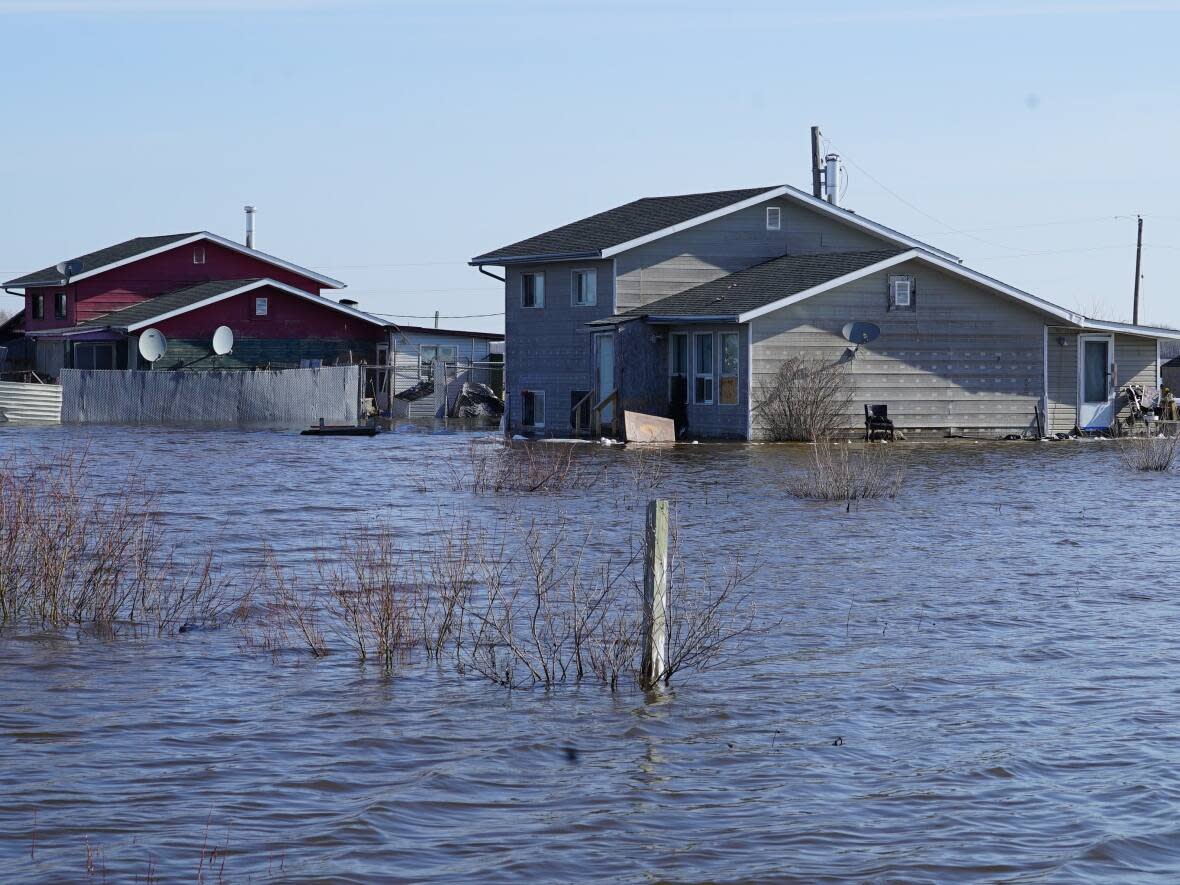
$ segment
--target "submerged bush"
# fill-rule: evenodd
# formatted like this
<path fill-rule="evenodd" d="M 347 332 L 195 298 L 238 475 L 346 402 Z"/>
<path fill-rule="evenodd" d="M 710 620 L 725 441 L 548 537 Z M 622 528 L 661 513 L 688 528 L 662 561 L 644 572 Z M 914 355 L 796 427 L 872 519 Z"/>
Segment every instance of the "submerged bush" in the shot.
<path fill-rule="evenodd" d="M 185 624 L 218 621 L 234 613 L 242 604 L 215 568 L 211 551 L 183 562 L 175 545 L 169 543 L 152 507 L 154 495 L 132 470 L 118 487 L 101 494 L 88 479 L 84 454 L 66 453 L 50 461 L 32 463 L 12 457 L 0 462 L 0 626 L 21 622 L 53 628 L 87 624 L 111 629 L 123 625 L 147 626 L 167 633 Z"/>
<path fill-rule="evenodd" d="M 904 468 L 896 454 L 896 449 L 886 444 L 868 445 L 856 451 L 851 447 L 819 442 L 812 450 L 810 463 L 801 472 L 788 477 L 786 482 L 787 492 L 796 497 L 815 500 L 851 502 L 869 498 L 896 498 L 904 478 Z"/>
<path fill-rule="evenodd" d="M 773 376 L 760 382 L 754 397 L 754 410 L 770 438 L 776 441 L 801 441 L 814 442 L 831 438 L 848 427 L 848 411 L 853 395 L 851 381 L 845 368 L 841 365 L 798 357 L 792 357 L 783 361 Z"/>
<path fill-rule="evenodd" d="M 424 546 L 387 525 L 367 525 L 341 537 L 340 563 L 317 562 L 314 582 L 304 587 L 271 556 L 258 597 L 264 616 L 242 625 L 246 643 L 275 653 L 300 646 L 316 658 L 328 654 L 334 645 L 389 671 L 409 660 L 415 652 L 427 659 L 451 662 L 461 674 L 475 674 L 503 687 L 550 686 L 591 681 L 616 689 L 625 681 L 644 686 L 641 671 L 643 644 L 642 548 L 633 543 L 620 555 L 590 560 L 591 539 L 557 512 L 542 520 L 509 512 L 483 524 L 466 518 L 440 517 L 429 534 L 435 541 Z M 724 574 L 690 573 L 672 552 L 669 578 L 672 591 L 667 623 L 668 646 L 666 664 L 656 681 L 669 682 L 676 673 L 705 670 L 754 628 L 755 610 L 747 583 L 749 573 L 736 561 Z"/>
<path fill-rule="evenodd" d="M 1140 471 L 1167 471 L 1174 462 L 1180 437 L 1174 436 L 1146 436 L 1144 437 L 1123 437 L 1118 440 L 1118 451 L 1127 466 Z"/>

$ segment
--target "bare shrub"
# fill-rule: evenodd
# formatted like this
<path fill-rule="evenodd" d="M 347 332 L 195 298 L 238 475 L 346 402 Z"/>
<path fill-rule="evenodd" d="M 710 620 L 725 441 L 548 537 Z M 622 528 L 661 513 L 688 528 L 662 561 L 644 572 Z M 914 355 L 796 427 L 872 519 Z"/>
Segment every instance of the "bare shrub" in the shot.
<path fill-rule="evenodd" d="M 233 595 L 230 579 L 217 570 L 211 551 L 192 562 L 179 555 L 179 547 L 169 542 L 154 511 L 152 491 L 130 471 L 122 486 L 101 495 L 86 478 L 84 454 L 65 453 L 49 462 L 26 467 L 14 457 L 0 463 L 0 625 L 23 621 L 54 628 L 86 624 L 112 629 L 127 625 L 154 627 L 159 633 L 172 632 L 187 623 L 209 623 L 238 615 L 242 597 Z"/>
<path fill-rule="evenodd" d="M 899 492 L 904 478 L 904 469 L 893 447 L 883 444 L 866 446 L 854 452 L 853 447 L 827 443 L 817 443 L 812 449 L 810 463 L 800 472 L 789 476 L 786 481 L 787 492 L 796 497 L 817 500 L 846 502 L 850 507 L 852 502 L 870 498 L 895 498 Z"/>
<path fill-rule="evenodd" d="M 1169 435 L 1160 436 L 1145 436 L 1123 437 L 1117 441 L 1118 451 L 1124 462 L 1130 468 L 1141 471 L 1168 471 L 1176 458 L 1180 437 Z"/>
<path fill-rule="evenodd" d="M 828 439 L 847 428 L 847 412 L 853 396 L 852 386 L 846 370 L 842 365 L 797 356 L 784 360 L 772 376 L 761 381 L 755 393 L 754 410 L 771 439 L 778 441 L 818 441 Z"/>
<path fill-rule="evenodd" d="M 467 446 L 465 457 L 447 461 L 418 483 L 418 490 L 424 494 L 441 488 L 477 494 L 538 494 L 555 495 L 570 491 L 583 491 L 596 485 L 603 473 L 603 465 L 590 462 L 576 444 L 535 442 L 514 440 L 494 442 L 473 440 Z"/>
<path fill-rule="evenodd" d="M 375 659 L 388 671 L 407 661 L 415 651 L 439 662 L 449 656 L 461 674 L 476 674 L 504 687 L 544 686 L 596 681 L 616 690 L 624 681 L 639 682 L 642 644 L 642 550 L 631 541 L 620 553 L 590 560 L 595 538 L 574 528 L 561 512 L 535 517 L 509 509 L 483 525 L 466 516 L 439 515 L 424 547 L 383 525 L 356 528 L 341 538 L 339 558 L 330 562 L 317 554 L 314 586 L 301 586 L 270 554 L 257 598 L 262 604 L 260 618 L 244 627 L 247 644 L 274 652 L 301 644 L 314 656 L 326 655 L 333 644 L 349 648 L 360 662 Z M 708 571 L 693 576 L 673 555 L 674 602 L 669 613 L 667 666 L 658 679 L 667 683 L 676 673 L 706 669 L 732 643 L 752 629 L 754 610 L 745 586 L 748 575 L 738 564 L 716 582 Z"/>
<path fill-rule="evenodd" d="M 302 585 L 296 576 L 282 564 L 273 549 L 265 546 L 262 556 L 262 563 L 255 575 L 250 597 L 258 609 L 257 617 L 241 624 L 243 638 L 248 646 L 259 647 L 275 655 L 297 644 L 305 648 L 313 657 L 324 657 L 330 652 L 325 637 L 324 614 L 321 595 L 316 587 Z"/>

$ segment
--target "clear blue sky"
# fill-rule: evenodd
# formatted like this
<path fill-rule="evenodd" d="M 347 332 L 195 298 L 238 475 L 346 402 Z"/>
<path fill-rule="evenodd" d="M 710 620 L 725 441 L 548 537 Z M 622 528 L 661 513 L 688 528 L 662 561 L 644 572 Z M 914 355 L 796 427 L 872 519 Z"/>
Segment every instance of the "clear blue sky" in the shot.
<path fill-rule="evenodd" d="M 962 255 L 969 265 L 1059 303 L 1124 319 L 1130 313 L 1135 212 L 1146 215 L 1143 319 L 1180 324 L 1180 2 L 915 2 L 911 3 L 657 2 L 373 2 L 346 0 L 0 0 L 0 118 L 4 128 L 0 271 L 13 275 L 134 235 L 205 228 L 241 239 L 243 203 L 258 205 L 258 247 L 344 279 L 366 309 L 404 315 L 498 313 L 501 290 L 463 262 L 472 255 L 640 196 L 787 183 L 809 187 L 808 127 L 814 122 L 851 162 L 846 206 Z M 447 320 L 457 327 L 499 328 L 500 317 Z"/>

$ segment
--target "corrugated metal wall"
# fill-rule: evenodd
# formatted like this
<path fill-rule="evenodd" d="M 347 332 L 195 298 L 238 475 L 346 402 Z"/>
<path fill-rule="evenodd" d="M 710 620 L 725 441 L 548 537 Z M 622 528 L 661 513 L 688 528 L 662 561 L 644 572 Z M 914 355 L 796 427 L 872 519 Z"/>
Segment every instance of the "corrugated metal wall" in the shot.
<path fill-rule="evenodd" d="M 291 427 L 312 425 L 322 418 L 329 423 L 355 424 L 358 417 L 359 366 L 267 371 L 187 372 L 87 370 L 64 369 L 60 374 L 63 393 L 62 421 L 66 423 L 112 423 L 116 424 Z"/>

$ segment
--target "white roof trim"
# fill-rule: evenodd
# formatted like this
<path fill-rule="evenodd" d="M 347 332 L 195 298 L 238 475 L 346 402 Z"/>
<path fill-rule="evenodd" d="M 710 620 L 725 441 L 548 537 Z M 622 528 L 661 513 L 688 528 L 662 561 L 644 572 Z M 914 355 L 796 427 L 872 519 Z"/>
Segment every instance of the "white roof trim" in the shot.
<path fill-rule="evenodd" d="M 1180 330 L 1161 327 L 1155 327 L 1108 321 L 1094 320 L 1085 317 L 1081 326 L 1085 329 L 1099 330 L 1159 339 L 1162 338 L 1176 340 L 1180 340 Z"/>
<path fill-rule="evenodd" d="M 1176 330 L 1087 319 L 1084 315 L 1049 302 L 966 267 L 956 261 L 950 261 L 920 249 L 912 249 L 885 260 L 742 314 L 738 318 L 738 322 L 746 322 L 867 276 L 911 260 L 917 260 L 963 278 L 1078 328 L 1117 332 L 1146 337 L 1180 339 L 1180 330 Z"/>
<path fill-rule="evenodd" d="M 202 231 L 192 235 L 118 261 L 113 262 L 78 274 L 69 278 L 69 282 L 73 283 L 144 259 L 205 240 L 225 247 L 237 252 L 255 257 L 262 261 L 320 282 L 327 288 L 346 288 L 345 283 L 235 242 L 226 238 L 206 231 Z M 46 281 L 42 283 L 34 282 L 11 287 L 25 289 L 45 285 L 60 285 L 62 281 Z"/>
<path fill-rule="evenodd" d="M 148 319 L 124 327 L 117 324 L 117 312 L 111 315 L 110 328 L 125 328 L 130 333 L 174 317 L 262 287 L 271 287 L 303 299 L 384 328 L 389 324 L 376 317 L 321 296 L 309 293 L 284 283 L 268 278 L 264 278 L 232 290 L 209 297 L 198 302 L 162 313 Z"/>
<path fill-rule="evenodd" d="M 832 279 L 818 285 L 738 315 L 737 321 L 743 323 L 807 299 L 821 293 L 881 271 L 919 256 L 918 250 L 912 249 L 860 269 Z"/>
<path fill-rule="evenodd" d="M 766 191 L 753 197 L 742 200 L 685 221 L 601 250 L 601 257 L 607 258 L 698 225 L 756 205 L 766 200 L 785 193 L 785 187 L 781 186 Z"/>
<path fill-rule="evenodd" d="M 814 209 L 850 226 L 858 227 L 894 244 L 914 248 L 918 248 L 957 262 L 958 256 L 912 238 L 805 193 L 787 185 L 782 185 L 749 198 L 640 237 L 603 249 L 600 256 L 606 258 L 741 210 L 748 208 L 777 197 L 785 197 L 809 208 Z"/>

